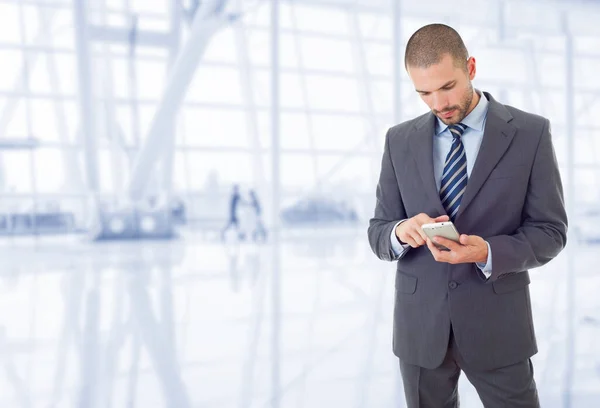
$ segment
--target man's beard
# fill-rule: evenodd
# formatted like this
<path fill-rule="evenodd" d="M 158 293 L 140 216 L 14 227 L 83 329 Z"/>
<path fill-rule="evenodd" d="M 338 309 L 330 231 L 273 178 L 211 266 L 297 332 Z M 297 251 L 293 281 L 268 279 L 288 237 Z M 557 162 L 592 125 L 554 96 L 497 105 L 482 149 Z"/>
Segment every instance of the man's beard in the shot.
<path fill-rule="evenodd" d="M 459 123 L 467 116 L 467 112 L 472 102 L 473 98 L 473 88 L 471 84 L 468 91 L 463 98 L 460 105 L 455 105 L 447 108 L 441 111 L 434 111 L 434 113 L 444 124 L 449 125 Z M 456 118 L 446 119 L 439 116 L 443 114 L 454 110 L 458 111 Z"/>

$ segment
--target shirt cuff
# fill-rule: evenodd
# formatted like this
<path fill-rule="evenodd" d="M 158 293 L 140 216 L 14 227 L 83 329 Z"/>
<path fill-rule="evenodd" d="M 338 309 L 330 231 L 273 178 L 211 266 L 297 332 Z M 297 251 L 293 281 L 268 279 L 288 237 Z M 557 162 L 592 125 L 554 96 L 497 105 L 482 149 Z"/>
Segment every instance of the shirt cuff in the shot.
<path fill-rule="evenodd" d="M 393 252 L 395 256 L 395 259 L 400 259 L 407 252 L 411 245 L 405 244 L 401 244 L 398 239 L 395 233 L 396 227 L 406 220 L 402 220 L 395 224 L 392 230 L 390 238 L 391 246 Z"/>
<path fill-rule="evenodd" d="M 492 274 L 492 253 L 491 248 L 488 242 L 486 240 L 486 244 L 488 248 L 488 253 L 487 262 L 485 263 L 476 263 L 477 266 L 481 271 L 487 280 Z"/>

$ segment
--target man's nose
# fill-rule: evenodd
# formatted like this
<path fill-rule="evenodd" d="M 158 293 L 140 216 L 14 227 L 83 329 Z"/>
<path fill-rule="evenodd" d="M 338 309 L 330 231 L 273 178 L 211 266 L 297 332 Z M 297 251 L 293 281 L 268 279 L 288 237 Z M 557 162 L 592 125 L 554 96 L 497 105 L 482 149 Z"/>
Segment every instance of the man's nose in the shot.
<path fill-rule="evenodd" d="M 441 111 L 448 107 L 448 103 L 447 98 L 444 97 L 438 94 L 433 94 L 433 108 L 437 111 Z"/>

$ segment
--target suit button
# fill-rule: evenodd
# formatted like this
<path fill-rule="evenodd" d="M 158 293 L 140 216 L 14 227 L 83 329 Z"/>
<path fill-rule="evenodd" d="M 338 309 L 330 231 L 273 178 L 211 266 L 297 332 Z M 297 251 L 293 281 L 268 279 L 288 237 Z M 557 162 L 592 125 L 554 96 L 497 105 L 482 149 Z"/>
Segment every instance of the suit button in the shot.
<path fill-rule="evenodd" d="M 458 284 L 458 283 L 454 281 L 450 281 L 448 285 L 450 289 L 454 289 L 457 288 Z"/>

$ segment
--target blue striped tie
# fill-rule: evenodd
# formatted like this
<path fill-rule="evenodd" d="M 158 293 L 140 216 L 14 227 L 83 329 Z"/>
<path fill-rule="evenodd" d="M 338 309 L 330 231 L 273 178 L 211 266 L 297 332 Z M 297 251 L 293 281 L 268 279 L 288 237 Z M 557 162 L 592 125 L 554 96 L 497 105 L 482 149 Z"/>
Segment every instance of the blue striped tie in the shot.
<path fill-rule="evenodd" d="M 452 222 L 457 214 L 467 183 L 467 166 L 466 153 L 462 142 L 461 137 L 467 126 L 461 123 L 448 126 L 453 136 L 453 140 L 451 148 L 446 158 L 442 177 L 440 193 L 440 198 L 448 216 Z"/>

